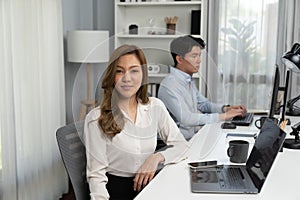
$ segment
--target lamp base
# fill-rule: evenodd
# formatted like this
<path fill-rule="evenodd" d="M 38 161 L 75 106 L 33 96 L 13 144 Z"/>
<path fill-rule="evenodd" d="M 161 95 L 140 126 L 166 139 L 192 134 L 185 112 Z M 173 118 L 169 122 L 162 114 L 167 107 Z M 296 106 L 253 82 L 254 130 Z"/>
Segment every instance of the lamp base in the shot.
<path fill-rule="evenodd" d="M 81 107 L 79 115 L 79 121 L 84 119 L 86 114 L 93 108 L 95 107 L 96 101 L 92 99 L 89 99 L 81 101 Z"/>
<path fill-rule="evenodd" d="M 285 139 L 283 146 L 284 148 L 293 149 L 300 149 L 300 143 L 299 139 L 297 142 L 295 139 Z"/>
<path fill-rule="evenodd" d="M 292 116 L 300 116 L 300 111 L 297 111 L 289 109 L 289 110 L 286 111 L 285 115 Z"/>

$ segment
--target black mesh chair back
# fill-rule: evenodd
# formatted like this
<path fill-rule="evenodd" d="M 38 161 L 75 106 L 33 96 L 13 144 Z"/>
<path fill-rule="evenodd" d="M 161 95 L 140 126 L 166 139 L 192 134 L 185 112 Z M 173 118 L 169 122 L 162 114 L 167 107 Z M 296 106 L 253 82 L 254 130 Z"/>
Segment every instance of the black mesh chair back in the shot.
<path fill-rule="evenodd" d="M 90 200 L 90 193 L 89 188 L 86 177 L 86 160 L 85 147 L 82 142 L 80 137 L 83 133 L 83 121 L 67 125 L 58 129 L 56 133 L 56 136 L 59 148 L 64 165 L 68 174 L 74 190 L 76 200 Z"/>

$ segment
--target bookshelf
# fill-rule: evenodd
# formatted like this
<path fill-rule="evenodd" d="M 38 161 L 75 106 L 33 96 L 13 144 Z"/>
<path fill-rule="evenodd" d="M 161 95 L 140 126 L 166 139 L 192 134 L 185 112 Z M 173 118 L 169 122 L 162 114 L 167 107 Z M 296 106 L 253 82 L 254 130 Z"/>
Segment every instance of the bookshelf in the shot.
<path fill-rule="evenodd" d="M 198 19 L 199 34 L 193 34 L 193 36 L 198 37 L 206 38 L 206 18 L 205 20 L 206 12 L 206 4 L 201 1 L 185 1 L 163 0 L 152 0 L 133 2 L 134 0 L 130 2 L 120 2 L 120 0 L 115 0 L 115 37 L 114 35 L 115 48 L 123 44 L 133 44 L 143 49 L 146 56 L 148 64 L 153 65 L 158 65 L 160 70 L 155 73 L 149 73 L 149 88 L 151 88 L 151 93 L 156 93 L 154 88 L 158 89 L 160 81 L 168 74 L 170 65 L 173 65 L 173 61 L 169 51 L 169 45 L 172 40 L 182 35 L 191 34 L 192 22 L 192 11 L 200 11 L 200 19 Z M 166 17 L 174 17 L 174 15 L 178 17 L 174 34 L 167 34 L 167 28 L 165 20 Z M 137 34 L 130 34 L 129 25 L 137 25 Z M 198 76 L 196 74 L 195 78 L 199 80 L 197 83 L 201 83 Z"/>

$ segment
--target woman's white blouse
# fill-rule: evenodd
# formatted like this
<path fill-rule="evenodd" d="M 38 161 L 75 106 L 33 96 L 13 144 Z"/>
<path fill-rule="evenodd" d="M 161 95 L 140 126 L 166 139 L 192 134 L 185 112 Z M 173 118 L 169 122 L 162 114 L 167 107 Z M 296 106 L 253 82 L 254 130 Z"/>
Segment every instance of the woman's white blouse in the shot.
<path fill-rule="evenodd" d="M 107 181 L 106 172 L 115 175 L 125 177 L 133 177 L 137 171 L 148 157 L 155 152 L 157 141 L 157 133 L 164 142 L 168 145 L 172 145 L 172 147 L 160 152 L 164 156 L 165 160 L 164 164 L 175 163 L 185 158 L 189 145 L 173 120 L 161 100 L 151 97 L 149 103 L 145 105 L 138 102 L 136 121 L 134 124 L 123 111 L 125 118 L 125 126 L 123 130 L 111 139 L 104 135 L 98 123 L 98 119 L 100 115 L 100 108 L 98 107 L 89 112 L 85 119 L 84 134 L 84 142 L 86 146 L 87 164 L 87 177 L 91 193 L 91 199 L 108 199 L 109 195 L 106 189 L 106 185 Z"/>

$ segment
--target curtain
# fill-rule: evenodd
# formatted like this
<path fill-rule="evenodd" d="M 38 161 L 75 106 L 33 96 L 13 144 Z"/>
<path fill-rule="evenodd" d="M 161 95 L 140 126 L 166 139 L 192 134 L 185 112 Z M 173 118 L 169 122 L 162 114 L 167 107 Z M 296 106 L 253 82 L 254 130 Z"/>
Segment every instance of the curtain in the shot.
<path fill-rule="evenodd" d="M 204 84 L 202 84 L 206 86 L 201 88 L 203 94 L 206 94 L 208 98 L 215 102 L 224 103 L 223 100 L 219 99 L 218 95 L 220 91 L 215 89 L 220 87 L 220 82 L 216 81 L 220 76 L 217 65 L 218 65 L 218 48 L 219 40 L 218 42 L 219 34 L 219 17 L 220 15 L 219 10 L 220 6 L 219 4 L 219 0 L 210 0 L 206 3 L 208 3 L 207 24 L 208 30 L 206 33 L 209 37 L 205 38 L 207 42 L 206 49 L 203 53 L 202 59 L 204 57 L 202 64 L 207 66 L 200 68 L 201 74 L 205 74 Z M 205 85 L 206 81 L 209 84 Z M 205 92 L 204 87 L 206 90 Z"/>
<path fill-rule="evenodd" d="M 209 40 L 208 47 L 208 55 L 212 62 L 208 62 L 207 71 L 208 69 L 208 91 L 207 96 L 215 102 L 220 103 L 227 103 L 233 105 L 238 104 L 242 104 L 251 109 L 261 109 L 268 110 L 270 105 L 270 99 L 272 87 L 272 79 L 274 74 L 276 61 L 277 22 L 278 14 L 278 0 L 255 0 L 251 1 L 237 0 L 223 0 L 221 1 L 208 1 L 215 6 L 209 8 L 211 13 L 217 13 L 218 18 L 210 19 L 209 26 L 213 26 L 208 34 L 209 37 L 216 32 L 218 34 L 213 41 Z"/>
<path fill-rule="evenodd" d="M 282 57 L 283 53 L 290 50 L 294 43 L 300 43 L 300 12 L 299 14 L 300 6 L 300 2 L 297 0 L 291 0 L 287 1 L 283 0 L 279 0 L 279 15 L 280 15 L 278 23 L 279 24 L 278 29 L 278 34 L 277 55 L 278 61 L 281 71 L 281 80 L 284 80 L 285 73 L 287 69 L 283 64 L 280 59 Z M 290 73 L 289 93 L 287 99 L 293 98 L 300 95 L 300 74 Z M 299 101 L 294 105 L 298 105 L 300 108 L 300 103 Z M 281 84 L 284 84 L 284 81 L 281 81 Z"/>
<path fill-rule="evenodd" d="M 66 192 L 68 180 L 60 156 L 55 137 L 56 129 L 65 124 L 65 102 L 64 79 L 63 49 L 62 17 L 61 0 L 0 0 L 0 84 L 1 88 L 0 103 L 1 163 L 1 200 L 31 200 L 35 199 L 44 200 L 59 199 L 62 193 Z"/>

